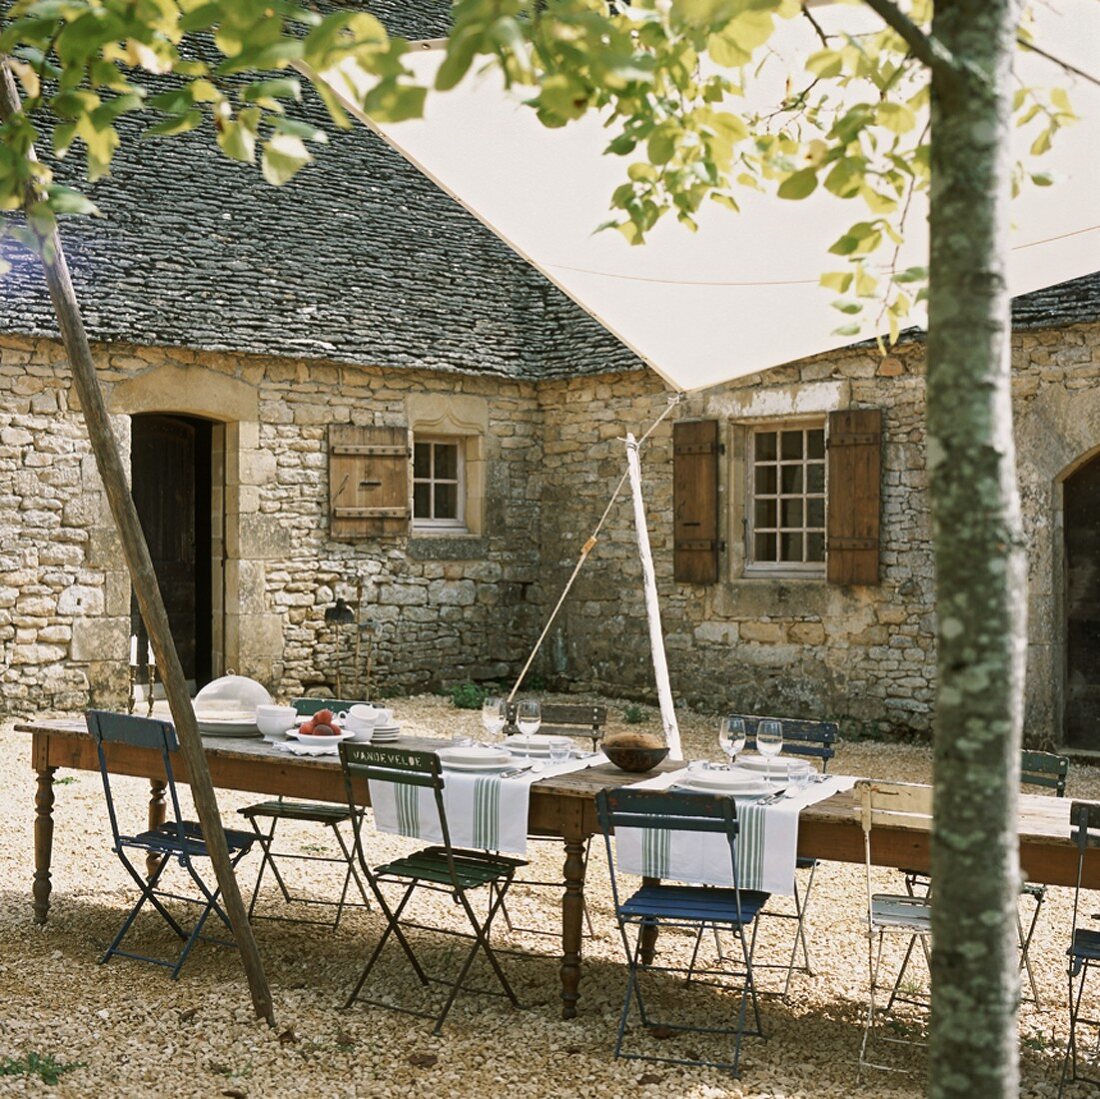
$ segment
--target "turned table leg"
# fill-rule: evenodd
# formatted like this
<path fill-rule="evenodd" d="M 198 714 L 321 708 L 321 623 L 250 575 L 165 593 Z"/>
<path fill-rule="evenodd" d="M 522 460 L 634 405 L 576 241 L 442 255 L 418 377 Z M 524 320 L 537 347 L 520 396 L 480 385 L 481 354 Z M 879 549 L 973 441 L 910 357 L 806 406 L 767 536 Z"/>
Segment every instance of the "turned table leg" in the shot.
<path fill-rule="evenodd" d="M 645 923 L 640 930 L 640 957 L 643 965 L 652 965 L 655 957 L 658 934 L 658 927 L 656 923 Z M 643 881 L 643 886 L 658 885 L 661 879 L 645 877 Z"/>
<path fill-rule="evenodd" d="M 565 851 L 564 874 L 565 887 L 562 905 L 562 948 L 561 979 L 562 1017 L 567 1020 L 576 1017 L 579 992 L 584 907 L 585 849 L 585 839 L 578 837 L 566 837 L 564 845 Z"/>
<path fill-rule="evenodd" d="M 150 798 L 148 810 L 148 825 L 150 831 L 154 831 L 166 821 L 166 805 L 165 801 L 166 781 L 158 779 L 150 779 Z M 152 878 L 162 859 L 161 855 L 150 852 L 146 859 L 146 866 L 147 878 Z"/>
<path fill-rule="evenodd" d="M 53 835 L 54 777 L 57 767 L 45 767 L 37 771 L 37 784 L 35 802 L 34 844 L 35 850 L 35 866 L 32 890 L 34 918 L 36 923 L 45 924 L 48 916 L 51 887 L 51 876 L 50 871 Z"/>

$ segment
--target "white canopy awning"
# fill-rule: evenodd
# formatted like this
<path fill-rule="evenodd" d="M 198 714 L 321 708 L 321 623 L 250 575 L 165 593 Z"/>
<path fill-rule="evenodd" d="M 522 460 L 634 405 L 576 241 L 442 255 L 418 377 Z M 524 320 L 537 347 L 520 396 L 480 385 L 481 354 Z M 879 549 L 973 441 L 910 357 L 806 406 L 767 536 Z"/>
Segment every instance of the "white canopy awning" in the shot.
<path fill-rule="evenodd" d="M 625 177 L 626 158 L 601 155 L 609 136 L 597 118 L 587 118 L 559 130 L 547 130 L 492 71 L 471 76 L 452 92 L 428 95 L 425 119 L 381 126 L 359 117 L 632 349 L 676 389 L 694 390 L 851 343 L 851 338 L 833 334 L 846 319 L 830 305 L 836 295 L 817 284 L 820 273 L 844 267 L 827 249 L 850 224 L 867 217 L 862 204 L 840 201 L 822 188 L 798 203 L 746 191 L 738 215 L 708 203 L 694 236 L 668 216 L 643 246 L 631 247 L 616 231 L 592 232 L 607 218 L 610 193 Z M 1081 121 L 1057 136 L 1053 150 L 1032 165 L 1057 176 L 1054 187 L 1027 186 L 1013 206 L 1012 294 L 1017 295 L 1100 270 L 1100 89 L 1032 52 L 1017 55 L 1016 70 L 1024 85 L 1067 88 Z M 1061 0 L 1055 5 L 1037 5 L 1036 41 L 1044 50 L 1089 73 L 1100 68 L 1100 5 L 1093 0 Z M 784 21 L 773 41 L 775 56 L 760 81 L 750 82 L 752 102 L 776 101 L 786 72 L 801 71 L 799 60 L 821 47 L 807 19 Z M 919 195 L 909 216 L 902 267 L 927 262 L 926 202 Z M 877 18 L 867 8 L 835 5 L 814 8 L 819 22 L 851 31 L 875 29 Z M 427 46 L 410 59 L 418 74 L 429 83 L 443 51 Z M 333 71 L 327 78 L 338 95 L 356 75 Z M 1029 130 L 1014 153 L 1024 158 L 1034 133 Z"/>

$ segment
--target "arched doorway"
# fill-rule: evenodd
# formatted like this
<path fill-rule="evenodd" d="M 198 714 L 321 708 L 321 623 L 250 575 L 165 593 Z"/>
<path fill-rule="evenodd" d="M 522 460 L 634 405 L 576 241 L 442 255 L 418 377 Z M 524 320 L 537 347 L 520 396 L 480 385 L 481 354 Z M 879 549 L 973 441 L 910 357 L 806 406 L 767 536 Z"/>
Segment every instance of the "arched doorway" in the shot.
<path fill-rule="evenodd" d="M 1063 512 L 1065 560 L 1066 666 L 1064 709 L 1064 740 L 1067 747 L 1100 750 L 1100 453 L 1080 466 L 1063 482 Z"/>
<path fill-rule="evenodd" d="M 214 547 L 213 435 L 216 425 L 205 419 L 184 415 L 148 413 L 132 416 L 131 431 L 132 495 L 151 555 L 184 674 L 196 688 L 213 678 L 215 638 L 213 575 Z M 131 634 L 136 637 L 139 666 L 145 665 L 148 637 L 135 601 L 131 596 Z M 139 677 L 147 682 L 147 673 L 143 667 Z"/>

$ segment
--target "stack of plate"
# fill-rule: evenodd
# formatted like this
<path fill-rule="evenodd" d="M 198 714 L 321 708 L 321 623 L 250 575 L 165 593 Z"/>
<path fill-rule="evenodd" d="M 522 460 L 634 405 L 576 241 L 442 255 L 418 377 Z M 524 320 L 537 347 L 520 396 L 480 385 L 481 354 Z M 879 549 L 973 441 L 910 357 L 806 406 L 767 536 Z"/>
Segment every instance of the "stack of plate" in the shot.
<path fill-rule="evenodd" d="M 497 747 L 477 745 L 467 745 L 442 748 L 437 753 L 443 766 L 450 770 L 499 772 L 514 767 L 514 761 L 510 753 Z"/>
<path fill-rule="evenodd" d="M 380 725 L 375 725 L 370 738 L 372 743 L 384 743 L 396 741 L 400 735 L 400 725 L 396 723 L 384 726 Z"/>
<path fill-rule="evenodd" d="M 761 776 L 735 769 L 731 771 L 727 770 L 707 770 L 688 773 L 677 785 L 701 792 L 729 794 L 734 796 L 749 797 L 770 794 L 776 789 Z"/>
<path fill-rule="evenodd" d="M 796 771 L 812 772 L 814 768 L 808 760 L 795 757 L 781 755 L 771 759 L 758 755 L 743 755 L 737 758 L 737 769 L 748 771 L 766 776 L 770 774 L 773 781 L 786 780 L 790 773 Z"/>
<path fill-rule="evenodd" d="M 561 744 L 572 747 L 573 743 L 571 737 L 534 734 L 528 737 L 521 734 L 508 736 L 504 742 L 504 747 L 519 755 L 523 755 L 545 757 L 549 756 L 551 743 Z"/>
<path fill-rule="evenodd" d="M 260 737 L 261 733 L 256 724 L 255 712 L 250 713 L 243 711 L 216 711 L 208 710 L 202 713 L 196 712 L 196 721 L 200 734 L 206 736 L 235 737 Z"/>

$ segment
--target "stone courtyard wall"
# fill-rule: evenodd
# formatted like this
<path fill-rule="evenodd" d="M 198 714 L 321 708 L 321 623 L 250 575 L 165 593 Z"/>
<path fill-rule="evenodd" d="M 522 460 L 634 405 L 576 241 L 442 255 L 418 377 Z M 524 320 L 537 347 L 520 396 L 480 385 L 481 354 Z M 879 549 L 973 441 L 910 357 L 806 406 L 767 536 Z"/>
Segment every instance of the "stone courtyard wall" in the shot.
<path fill-rule="evenodd" d="M 701 707 L 828 716 L 863 732 L 928 732 L 935 672 L 934 578 L 925 460 L 923 345 L 909 343 L 883 362 L 874 350 L 843 350 L 689 397 L 676 416 L 718 419 L 726 453 L 720 464 L 720 536 L 726 544 L 716 585 L 675 583 L 672 565 L 672 431 L 666 419 L 643 452 L 643 478 L 674 695 Z M 815 414 L 846 407 L 881 407 L 884 418 L 880 584 L 873 586 L 837 586 L 820 579 L 745 578 L 739 566 L 742 510 L 734 470 L 738 443 L 734 424 L 762 417 Z M 1021 489 L 1030 566 L 1030 613 L 1026 734 L 1031 744 L 1059 743 L 1065 652 L 1061 602 L 1060 480 L 1100 446 L 1100 325 L 1080 326 L 1020 332 L 1013 335 L 1014 399 Z M 545 476 L 542 558 L 555 583 L 563 583 L 624 469 L 623 435 L 644 431 L 666 406 L 666 390 L 652 374 L 619 374 L 543 385 Z M 653 678 L 630 504 L 618 503 L 549 644 L 554 673 L 576 684 L 653 700 Z"/>
<path fill-rule="evenodd" d="M 282 696 L 334 678 L 336 642 L 323 614 L 337 596 L 354 603 L 362 591 L 363 619 L 375 627 L 374 681 L 387 692 L 403 692 L 471 678 L 504 677 L 526 651 L 540 616 L 536 605 L 541 481 L 537 399 L 530 384 L 488 377 L 368 368 L 117 345 L 97 350 L 97 363 L 124 456 L 129 454 L 129 413 L 156 411 L 224 420 L 225 606 L 224 666 L 260 679 Z M 119 704 L 126 698 L 130 602 L 129 581 L 60 347 L 50 341 L 0 336 L 0 675 L 4 710 L 17 712 L 33 705 L 67 708 Z M 336 541 L 328 537 L 327 425 L 406 425 L 411 393 L 482 406 L 487 424 L 481 534 Z M 354 675 L 350 629 L 343 637 L 345 689 Z"/>

